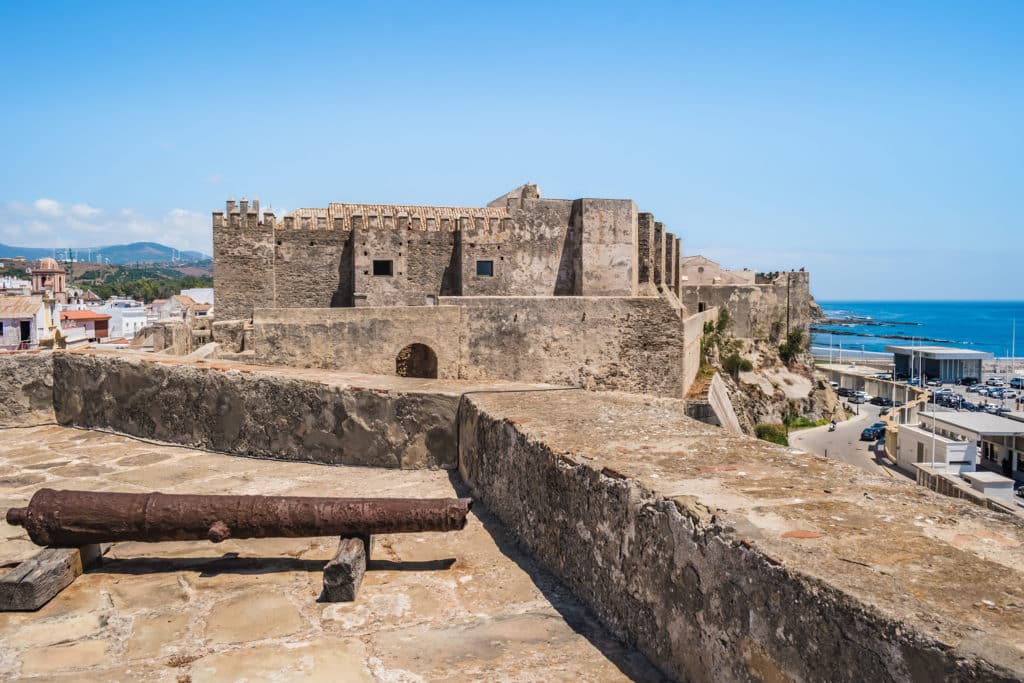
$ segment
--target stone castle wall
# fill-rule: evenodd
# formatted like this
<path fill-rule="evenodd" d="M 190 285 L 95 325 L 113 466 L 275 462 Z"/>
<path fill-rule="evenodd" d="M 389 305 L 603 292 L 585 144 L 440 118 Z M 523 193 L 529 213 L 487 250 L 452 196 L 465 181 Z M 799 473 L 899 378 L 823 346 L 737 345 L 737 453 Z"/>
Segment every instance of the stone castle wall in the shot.
<path fill-rule="evenodd" d="M 475 380 L 492 379 L 545 382 L 606 391 L 611 390 L 677 397 L 683 396 L 685 343 L 681 322 L 672 309 L 660 298 L 607 297 L 541 297 L 528 299 L 512 297 L 461 297 L 441 300 L 462 307 L 462 360 L 459 378 Z"/>
<path fill-rule="evenodd" d="M 440 296 L 474 295 L 527 296 L 578 295 L 603 296 L 633 296 L 637 294 L 637 210 L 633 201 L 597 199 L 562 200 L 525 198 L 509 200 L 504 208 L 423 207 L 332 204 L 327 209 L 300 209 L 279 221 L 271 212 L 258 216 L 258 206 L 229 201 L 225 212 L 214 212 L 214 276 L 219 320 L 248 319 L 255 308 L 289 308 L 430 305 Z M 390 261 L 390 274 L 375 273 L 374 261 Z M 478 273 L 478 262 L 490 262 L 492 275 Z"/>
<path fill-rule="evenodd" d="M 684 396 L 699 367 L 700 340 L 704 321 L 713 318 L 713 311 L 682 321 L 666 301 L 657 297 L 440 297 L 438 306 L 374 307 L 347 309 L 258 309 L 254 315 L 254 343 L 257 363 L 391 375 L 395 374 L 397 353 L 413 342 L 426 345 L 437 355 L 438 378 L 540 382 L 677 397 Z"/>
<path fill-rule="evenodd" d="M 784 339 L 787 329 L 802 329 L 807 334 L 812 318 L 814 302 L 810 293 L 808 273 L 795 271 L 779 273 L 763 284 L 715 285 L 685 285 L 681 288 L 682 302 L 690 312 L 705 308 L 718 307 L 728 311 L 732 321 L 731 334 L 739 338 L 778 341 Z"/>
<path fill-rule="evenodd" d="M 428 346 L 437 354 L 437 378 L 454 379 L 459 377 L 462 324 L 460 308 L 455 306 L 410 306 L 406 307 L 382 307 L 322 309 L 257 309 L 254 315 L 253 338 L 257 362 L 266 365 L 279 365 L 301 368 L 325 368 L 392 376 L 396 374 L 396 359 L 400 351 L 408 345 L 416 343 Z"/>

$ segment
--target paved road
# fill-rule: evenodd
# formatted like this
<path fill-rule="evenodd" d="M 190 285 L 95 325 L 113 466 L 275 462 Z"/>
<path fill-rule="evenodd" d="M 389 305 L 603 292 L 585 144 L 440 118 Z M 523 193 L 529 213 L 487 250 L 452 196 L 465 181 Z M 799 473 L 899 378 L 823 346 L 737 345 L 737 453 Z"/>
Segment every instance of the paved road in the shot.
<path fill-rule="evenodd" d="M 903 474 L 892 466 L 883 453 L 883 447 L 875 442 L 860 441 L 860 434 L 864 428 L 877 421 L 881 408 L 868 404 L 860 405 L 860 415 L 839 423 L 835 432 L 828 432 L 828 425 L 790 433 L 790 446 L 812 453 L 836 459 L 871 472 L 895 474 Z"/>

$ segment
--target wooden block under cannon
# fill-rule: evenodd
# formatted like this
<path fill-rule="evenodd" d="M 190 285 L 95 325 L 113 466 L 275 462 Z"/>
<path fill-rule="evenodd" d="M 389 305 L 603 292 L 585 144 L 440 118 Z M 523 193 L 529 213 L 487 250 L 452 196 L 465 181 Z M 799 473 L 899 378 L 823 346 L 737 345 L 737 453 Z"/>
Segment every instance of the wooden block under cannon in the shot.
<path fill-rule="evenodd" d="M 369 560 L 372 541 L 370 536 L 341 537 L 337 552 L 324 568 L 321 601 L 328 602 L 350 602 L 355 600 Z"/>
<path fill-rule="evenodd" d="M 20 564 L 0 578 L 0 611 L 33 611 L 39 609 L 74 581 L 88 567 L 98 561 L 109 548 L 109 544 L 91 544 L 78 548 L 47 548 Z"/>

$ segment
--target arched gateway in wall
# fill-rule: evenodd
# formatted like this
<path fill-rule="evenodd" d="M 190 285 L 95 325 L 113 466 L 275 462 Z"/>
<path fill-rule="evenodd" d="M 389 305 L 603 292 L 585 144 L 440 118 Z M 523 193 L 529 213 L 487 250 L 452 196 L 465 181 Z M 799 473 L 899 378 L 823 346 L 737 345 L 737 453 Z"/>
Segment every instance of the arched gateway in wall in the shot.
<path fill-rule="evenodd" d="M 438 365 L 436 353 L 428 346 L 420 343 L 414 343 L 403 348 L 396 357 L 396 375 L 404 377 L 431 378 L 437 378 L 437 369 Z"/>

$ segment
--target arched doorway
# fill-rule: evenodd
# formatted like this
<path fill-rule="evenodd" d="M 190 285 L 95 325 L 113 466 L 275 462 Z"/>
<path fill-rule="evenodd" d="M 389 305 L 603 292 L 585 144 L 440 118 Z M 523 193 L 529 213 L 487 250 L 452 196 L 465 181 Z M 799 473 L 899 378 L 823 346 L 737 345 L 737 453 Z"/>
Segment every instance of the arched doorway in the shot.
<path fill-rule="evenodd" d="M 403 348 L 396 357 L 396 375 L 404 377 L 431 378 L 437 378 L 437 357 L 435 353 L 430 347 L 423 344 L 415 343 Z"/>

